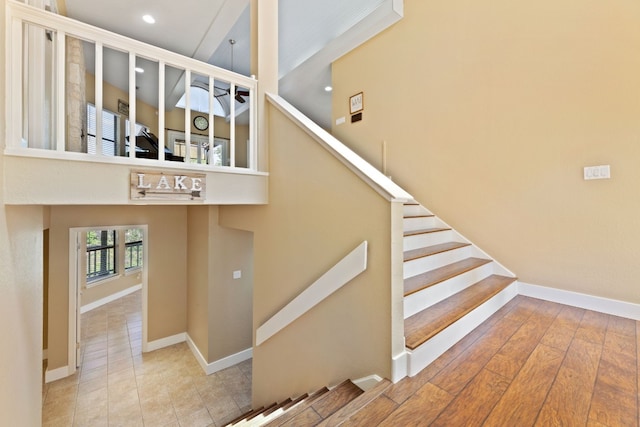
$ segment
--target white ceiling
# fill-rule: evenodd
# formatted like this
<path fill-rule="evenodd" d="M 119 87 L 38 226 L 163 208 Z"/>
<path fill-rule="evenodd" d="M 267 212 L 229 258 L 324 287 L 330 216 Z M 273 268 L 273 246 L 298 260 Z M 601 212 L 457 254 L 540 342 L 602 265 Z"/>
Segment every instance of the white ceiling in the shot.
<path fill-rule="evenodd" d="M 331 62 L 398 20 L 402 15 L 402 0 L 279 0 L 279 56 L 280 94 L 323 127 L 331 128 L 331 94 L 324 91 L 324 87 L 331 84 Z M 233 71 L 249 76 L 250 46 L 249 0 L 66 0 L 66 10 L 69 17 L 231 70 L 231 46 L 228 39 L 236 40 L 233 48 Z M 139 77 L 139 97 L 148 102 L 157 102 L 157 95 L 152 93 L 158 82 L 149 71 Z M 126 88 L 126 82 L 118 81 L 116 74 L 105 69 L 105 79 L 116 85 Z M 116 64 L 119 58 L 126 61 L 126 56 L 114 52 L 112 61 L 105 60 L 105 64 Z M 152 25 L 144 23 L 141 18 L 146 13 L 155 17 L 156 23 Z M 87 65 L 90 70 L 92 57 L 89 52 Z"/>

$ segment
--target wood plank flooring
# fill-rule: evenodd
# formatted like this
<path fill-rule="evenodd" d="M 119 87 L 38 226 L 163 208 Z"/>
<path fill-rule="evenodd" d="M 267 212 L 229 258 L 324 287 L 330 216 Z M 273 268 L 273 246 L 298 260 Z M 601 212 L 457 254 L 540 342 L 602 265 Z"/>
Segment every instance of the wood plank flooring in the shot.
<path fill-rule="evenodd" d="M 416 376 L 392 385 L 358 412 L 354 413 L 344 425 L 355 426 L 585 426 L 639 426 L 638 402 L 640 322 L 521 296 L 517 297 Z"/>

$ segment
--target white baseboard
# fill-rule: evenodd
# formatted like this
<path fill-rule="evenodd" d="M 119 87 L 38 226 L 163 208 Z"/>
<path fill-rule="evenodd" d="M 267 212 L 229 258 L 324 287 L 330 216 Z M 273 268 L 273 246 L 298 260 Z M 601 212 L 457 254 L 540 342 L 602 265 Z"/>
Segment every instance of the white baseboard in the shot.
<path fill-rule="evenodd" d="M 396 356 L 392 357 L 392 376 L 391 380 L 394 384 L 404 378 L 408 376 L 408 354 L 405 350 L 402 353 Z"/>
<path fill-rule="evenodd" d="M 42 360 L 47 360 L 48 358 L 48 349 L 44 349 L 43 352 L 42 356 Z"/>
<path fill-rule="evenodd" d="M 235 365 L 244 361 L 252 358 L 252 348 L 250 348 L 210 363 L 208 363 L 195 344 L 188 334 L 186 334 L 186 340 L 194 356 L 206 374 L 209 375 Z"/>
<path fill-rule="evenodd" d="M 83 314 L 94 309 L 109 303 L 132 293 L 142 289 L 142 284 L 138 284 L 113 294 L 106 297 L 85 305 L 81 306 L 80 314 Z"/>
<path fill-rule="evenodd" d="M 186 333 L 183 332 L 175 335 L 149 342 L 147 344 L 145 352 L 149 352 L 163 348 L 180 343 L 185 342 L 186 340 Z"/>
<path fill-rule="evenodd" d="M 518 293 L 521 295 L 545 300 L 558 303 L 608 314 L 627 318 L 635 320 L 640 320 L 640 305 L 632 303 L 600 297 L 569 291 L 518 282 Z"/>
<path fill-rule="evenodd" d="M 69 368 L 68 366 L 65 366 L 51 370 L 47 369 L 45 373 L 45 383 L 49 383 L 66 377 L 70 375 Z"/>

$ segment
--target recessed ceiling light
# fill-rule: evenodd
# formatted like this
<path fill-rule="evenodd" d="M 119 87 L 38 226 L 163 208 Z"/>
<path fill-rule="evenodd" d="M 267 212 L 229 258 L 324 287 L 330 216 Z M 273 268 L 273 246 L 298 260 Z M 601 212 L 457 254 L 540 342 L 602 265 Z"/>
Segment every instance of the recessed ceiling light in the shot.
<path fill-rule="evenodd" d="M 332 91 L 332 87 L 331 86 L 327 86 L 323 89 L 327 92 L 331 92 Z"/>
<path fill-rule="evenodd" d="M 138 73 L 144 73 L 144 69 L 140 67 L 135 67 L 135 71 Z"/>
<path fill-rule="evenodd" d="M 142 18 L 145 22 L 149 24 L 153 24 L 156 22 L 154 17 L 148 14 L 147 14 L 142 17 Z"/>

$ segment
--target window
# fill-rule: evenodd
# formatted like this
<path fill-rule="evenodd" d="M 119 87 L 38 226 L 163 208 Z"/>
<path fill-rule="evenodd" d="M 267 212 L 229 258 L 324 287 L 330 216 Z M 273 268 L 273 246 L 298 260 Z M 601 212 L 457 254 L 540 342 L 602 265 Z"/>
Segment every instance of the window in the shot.
<path fill-rule="evenodd" d="M 112 156 L 124 155 L 124 153 L 119 153 L 119 146 L 118 142 L 119 138 L 120 116 L 110 111 L 103 109 L 102 132 L 102 151 L 103 155 Z M 87 145 L 89 154 L 96 154 L 96 109 L 94 104 L 87 104 Z M 140 135 L 142 131 L 148 131 L 148 127 L 137 122 L 135 127 L 136 135 Z M 129 121 L 127 118 L 125 121 L 124 133 L 125 139 L 129 137 Z"/>
<path fill-rule="evenodd" d="M 124 226 L 114 226 L 113 228 L 90 230 L 86 232 L 86 281 L 88 288 L 106 281 L 126 275 L 130 273 L 134 274 L 143 267 L 144 253 L 144 229 Z"/>
<path fill-rule="evenodd" d="M 190 109 L 196 111 L 207 114 L 209 113 L 209 93 L 208 89 L 198 86 L 190 86 Z M 217 96 L 214 96 L 214 116 L 226 117 L 224 109 Z M 184 108 L 186 107 L 186 97 L 184 94 L 177 103 L 175 107 Z"/>
<path fill-rule="evenodd" d="M 110 229 L 104 230 L 92 230 L 87 232 L 86 237 L 87 273 L 87 282 L 97 281 L 116 274 L 116 230 Z"/>
<path fill-rule="evenodd" d="M 118 155 L 117 146 L 117 137 L 118 133 L 117 129 L 119 116 L 107 110 L 103 109 L 102 114 L 102 155 L 113 156 Z M 96 154 L 96 129 L 97 125 L 96 120 L 96 107 L 92 104 L 87 104 L 87 138 L 88 154 Z"/>
<path fill-rule="evenodd" d="M 125 270 L 128 271 L 141 268 L 143 264 L 143 233 L 142 229 L 136 229 L 127 229 L 125 232 L 125 256 L 124 260 Z"/>

